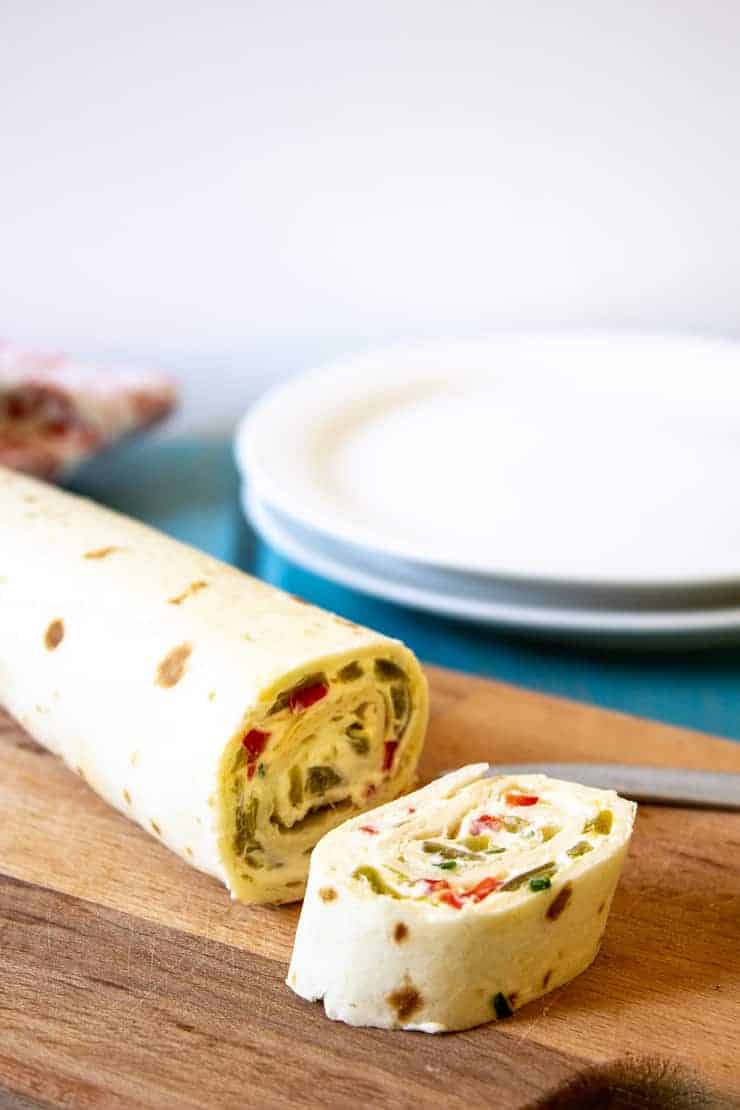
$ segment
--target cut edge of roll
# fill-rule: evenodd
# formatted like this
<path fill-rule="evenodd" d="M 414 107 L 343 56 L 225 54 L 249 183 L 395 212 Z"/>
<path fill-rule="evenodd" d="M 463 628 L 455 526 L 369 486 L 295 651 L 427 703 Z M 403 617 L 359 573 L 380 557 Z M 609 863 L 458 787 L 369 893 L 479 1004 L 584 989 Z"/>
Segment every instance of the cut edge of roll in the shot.
<path fill-rule="evenodd" d="M 348 782 L 350 805 L 337 801 L 332 805 L 326 821 L 317 823 L 309 846 L 300 848 L 303 854 L 308 854 L 319 840 L 346 821 L 360 816 L 365 812 L 395 800 L 415 785 L 417 764 L 424 740 L 428 718 L 428 686 L 426 678 L 414 654 L 399 641 L 389 640 L 367 644 L 350 653 L 346 651 L 312 660 L 310 666 L 311 676 L 324 673 L 329 681 L 328 701 L 330 708 L 338 692 L 331 679 L 353 662 L 373 664 L 378 659 L 391 661 L 402 669 L 408 681 L 412 702 L 407 726 L 398 744 L 398 752 L 390 773 L 367 798 L 363 805 L 351 802 L 352 784 Z M 265 903 L 278 904 L 300 900 L 304 896 L 307 877 L 286 881 L 265 882 L 265 870 L 259 869 L 252 875 L 245 872 L 244 861 L 235 848 L 238 806 L 235 802 L 232 788 L 234 764 L 240 760 L 246 738 L 253 731 L 261 731 L 271 720 L 270 711 L 285 692 L 303 688 L 309 667 L 302 666 L 287 672 L 261 691 L 258 702 L 246 713 L 223 752 L 218 769 L 217 811 L 218 850 L 225 881 L 232 898 L 247 903 Z M 262 786 L 267 780 L 255 771 L 247 781 L 249 798 L 259 800 Z M 304 718 L 298 717 L 291 734 L 308 727 L 308 739 L 313 738 L 310 729 L 316 718 L 309 707 Z M 245 775 L 251 770 L 248 758 Z"/>

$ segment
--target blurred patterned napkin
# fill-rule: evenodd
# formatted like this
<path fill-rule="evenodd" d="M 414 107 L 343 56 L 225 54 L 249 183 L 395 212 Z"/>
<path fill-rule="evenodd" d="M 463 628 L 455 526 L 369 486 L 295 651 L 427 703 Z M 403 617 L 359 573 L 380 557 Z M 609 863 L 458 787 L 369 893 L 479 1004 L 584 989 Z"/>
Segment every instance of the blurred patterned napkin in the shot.
<path fill-rule="evenodd" d="M 176 386 L 167 376 L 153 371 L 133 369 L 118 370 L 80 363 L 63 356 L 23 351 L 0 342 L 0 463 L 41 477 L 53 479 L 122 438 L 148 428 L 171 412 L 177 401 Z"/>

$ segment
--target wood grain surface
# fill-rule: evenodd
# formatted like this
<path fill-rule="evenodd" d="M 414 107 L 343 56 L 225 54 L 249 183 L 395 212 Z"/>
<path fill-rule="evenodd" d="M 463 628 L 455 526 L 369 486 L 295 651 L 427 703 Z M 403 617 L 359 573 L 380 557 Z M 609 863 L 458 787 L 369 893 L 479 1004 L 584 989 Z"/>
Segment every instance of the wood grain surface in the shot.
<path fill-rule="evenodd" d="M 283 984 L 299 907 L 251 908 L 232 903 L 217 882 L 195 871 L 95 796 L 80 780 L 0 713 L 0 1107 L 180 1107 L 415 1107 L 740 1106 L 740 815 L 643 806 L 601 953 L 592 967 L 571 984 L 524 1008 L 507 1021 L 443 1037 L 353 1029 L 327 1020 L 321 1007 L 296 998 Z M 473 760 L 604 760 L 740 771 L 740 745 L 444 671 L 429 668 L 433 711 L 421 778 Z M 600 1082 L 633 1101 L 592 1101 Z"/>

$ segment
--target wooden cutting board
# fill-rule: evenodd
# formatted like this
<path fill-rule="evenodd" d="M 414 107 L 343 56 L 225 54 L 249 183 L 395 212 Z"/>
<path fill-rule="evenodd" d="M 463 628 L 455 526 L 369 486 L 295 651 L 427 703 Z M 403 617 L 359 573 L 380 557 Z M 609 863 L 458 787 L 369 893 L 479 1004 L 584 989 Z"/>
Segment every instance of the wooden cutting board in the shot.
<path fill-rule="evenodd" d="M 458 1107 L 586 1106 L 571 1083 L 598 1086 L 602 1069 L 616 1065 L 610 1084 L 644 1092 L 628 1106 L 740 1106 L 740 815 L 643 806 L 601 953 L 592 967 L 571 984 L 524 1008 L 507 1021 L 444 1037 L 349 1028 L 326 1019 L 322 1006 L 298 999 L 283 984 L 299 907 L 251 908 L 232 903 L 217 882 L 193 870 L 95 796 L 83 783 L 0 713 L 0 1106 L 209 1107 Z M 423 779 L 472 760 L 606 760 L 740 771 L 740 745 L 431 668 L 433 714 L 422 769 Z"/>

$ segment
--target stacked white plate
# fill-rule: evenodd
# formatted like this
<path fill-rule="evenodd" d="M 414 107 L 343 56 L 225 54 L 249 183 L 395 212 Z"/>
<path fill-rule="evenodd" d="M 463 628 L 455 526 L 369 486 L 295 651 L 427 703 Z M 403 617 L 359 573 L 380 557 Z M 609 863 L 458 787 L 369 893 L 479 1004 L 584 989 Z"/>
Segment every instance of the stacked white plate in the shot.
<path fill-rule="evenodd" d="M 263 539 L 289 559 L 314 572 L 365 593 L 450 616 L 544 633 L 713 641 L 739 637 L 740 629 L 740 344 L 715 340 L 599 334 L 595 335 L 499 336 L 487 340 L 381 351 L 303 374 L 266 395 L 247 413 L 237 433 L 236 455 L 244 477 L 244 508 Z"/>

